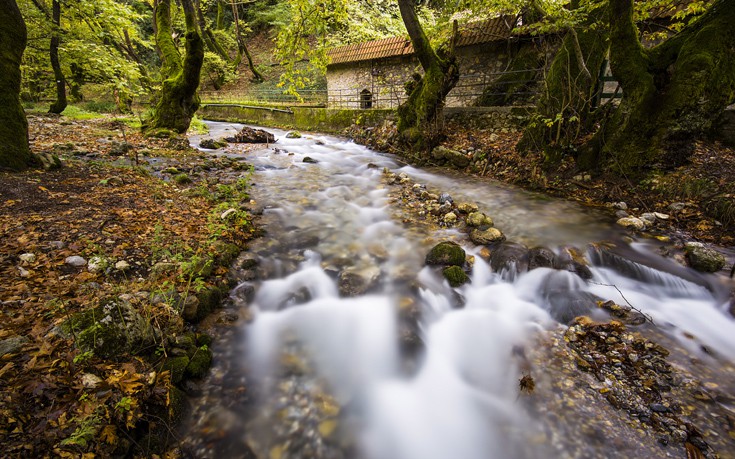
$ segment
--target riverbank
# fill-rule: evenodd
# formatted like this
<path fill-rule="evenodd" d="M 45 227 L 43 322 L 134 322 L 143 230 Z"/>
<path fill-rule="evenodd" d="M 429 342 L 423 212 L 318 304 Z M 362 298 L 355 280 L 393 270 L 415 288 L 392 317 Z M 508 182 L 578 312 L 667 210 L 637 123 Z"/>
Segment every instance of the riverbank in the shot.
<path fill-rule="evenodd" d="M 588 206 L 607 207 L 619 216 L 636 216 L 655 212 L 671 217 L 667 219 L 654 219 L 647 227 L 648 232 L 657 236 L 674 237 L 683 241 L 694 239 L 726 247 L 735 244 L 735 149 L 716 142 L 698 142 L 689 164 L 673 169 L 664 168 L 640 182 L 633 182 L 626 177 L 610 173 L 594 174 L 579 171 L 570 158 L 551 168 L 545 166 L 542 155 L 535 153 L 521 154 L 514 149 L 521 135 L 519 131 L 507 128 L 497 129 L 470 127 L 465 123 L 449 121 L 445 127 L 446 137 L 440 146 L 449 152 L 424 158 L 419 162 L 458 169 L 466 173 L 499 181 L 553 196 L 576 201 Z M 391 120 L 376 128 L 367 128 L 357 125 L 344 132 L 357 142 L 379 150 L 405 156 L 397 141 L 395 125 Z"/>
<path fill-rule="evenodd" d="M 64 166 L 56 170 L 32 170 L 21 173 L 0 173 L 0 298 L 2 302 L 0 333 L 0 440 L 8 457 L 75 456 L 92 453 L 103 456 L 160 453 L 176 436 L 174 427 L 183 412 L 186 392 L 196 389 L 194 381 L 205 376 L 211 363 L 210 339 L 196 324 L 215 310 L 230 288 L 227 276 L 229 266 L 256 231 L 250 214 L 245 209 L 249 201 L 250 167 L 239 159 L 204 154 L 189 147 L 187 139 L 164 140 L 145 139 L 119 119 L 109 117 L 82 120 L 38 115 L 29 117 L 31 150 L 61 156 Z"/>

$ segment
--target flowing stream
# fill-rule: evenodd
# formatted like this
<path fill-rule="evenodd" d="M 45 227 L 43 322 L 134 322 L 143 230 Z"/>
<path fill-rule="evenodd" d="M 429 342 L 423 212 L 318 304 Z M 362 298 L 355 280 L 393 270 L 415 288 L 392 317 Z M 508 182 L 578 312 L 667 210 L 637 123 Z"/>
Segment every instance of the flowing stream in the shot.
<path fill-rule="evenodd" d="M 660 333 L 682 348 L 684 357 L 703 360 L 710 367 L 730 368 L 735 351 L 735 320 L 728 314 L 727 281 L 716 276 L 703 276 L 655 254 L 657 242 L 626 243 L 609 215 L 564 201 L 545 198 L 494 182 L 405 166 L 396 159 L 340 138 L 318 135 L 288 140 L 285 131 L 271 129 L 278 142 L 244 154 L 255 169 L 251 198 L 263 209 L 261 223 L 267 234 L 253 243 L 232 273 L 238 280 L 223 314 L 239 317 L 234 326 L 223 327 L 214 347 L 215 361 L 211 376 L 196 388 L 195 405 L 187 431 L 188 450 L 196 457 L 423 459 L 469 459 L 547 457 L 622 457 L 624 453 L 646 457 L 680 457 L 681 450 L 656 449 L 654 454 L 627 442 L 611 453 L 610 446 L 586 445 L 587 450 L 572 449 L 552 431 L 569 429 L 519 403 L 519 379 L 526 370 L 517 350 L 532 347 L 538 335 L 561 327 L 553 320 L 586 295 L 635 306 L 652 319 Z M 564 247 L 581 247 L 593 276 L 589 282 L 567 271 L 541 268 L 526 272 L 494 271 L 461 231 L 414 222 L 399 207 L 382 177 L 384 168 L 404 174 L 437 193 L 449 193 L 455 202 L 475 202 L 512 241 L 549 248 L 558 253 Z M 437 270 L 424 266 L 424 256 L 435 243 L 445 240 L 457 240 L 474 260 L 470 283 L 453 290 Z M 208 122 L 213 138 L 229 135 L 243 125 Z M 587 249 L 589 243 L 613 239 L 618 251 Z M 556 368 L 545 368 L 548 378 L 555 379 Z"/>

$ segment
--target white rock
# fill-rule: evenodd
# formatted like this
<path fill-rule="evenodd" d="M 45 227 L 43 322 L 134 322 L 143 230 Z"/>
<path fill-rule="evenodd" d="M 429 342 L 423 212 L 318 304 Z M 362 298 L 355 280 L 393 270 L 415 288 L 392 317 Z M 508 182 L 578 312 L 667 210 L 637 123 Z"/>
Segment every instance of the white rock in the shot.
<path fill-rule="evenodd" d="M 628 207 L 627 203 L 623 202 L 618 202 L 613 204 L 613 207 L 617 209 L 623 210 L 627 210 L 628 208 Z"/>
<path fill-rule="evenodd" d="M 667 220 L 671 217 L 667 214 L 656 212 L 655 212 L 653 213 L 655 217 L 661 220 Z"/>
<path fill-rule="evenodd" d="M 618 220 L 617 224 L 622 226 L 628 228 L 636 230 L 645 230 L 647 224 L 642 220 L 638 218 L 634 217 L 626 217 Z"/>
<path fill-rule="evenodd" d="M 30 276 L 30 272 L 25 269 L 22 267 L 18 266 L 17 269 L 18 267 L 20 277 L 21 277 L 25 278 Z"/>
<path fill-rule="evenodd" d="M 84 388 L 90 389 L 94 389 L 100 385 L 104 381 L 99 377 L 91 373 L 87 373 L 82 376 L 82 384 Z"/>
<path fill-rule="evenodd" d="M 640 219 L 644 221 L 647 225 L 651 225 L 655 224 L 656 218 L 654 214 L 652 213 L 643 213 L 640 217 Z"/>
<path fill-rule="evenodd" d="M 107 261 L 103 258 L 99 256 L 95 256 L 90 259 L 88 263 L 87 268 L 89 272 L 94 273 L 102 271 L 107 267 Z"/>
<path fill-rule="evenodd" d="M 67 264 L 76 267 L 81 267 L 86 265 L 87 264 L 87 260 L 80 256 L 68 256 L 70 257 L 66 257 L 65 262 Z"/>
<path fill-rule="evenodd" d="M 220 218 L 223 220 L 225 220 L 229 217 L 237 212 L 237 210 L 233 208 L 230 208 L 221 214 Z"/>
<path fill-rule="evenodd" d="M 35 254 L 31 253 L 24 253 L 19 256 L 20 261 L 27 263 L 34 263 L 37 259 Z"/>
<path fill-rule="evenodd" d="M 690 241 L 686 243 L 685 244 L 685 248 L 689 249 L 698 248 L 704 248 L 705 246 L 703 243 L 694 241 Z"/>
<path fill-rule="evenodd" d="M 120 261 L 119 261 L 115 264 L 115 268 L 120 271 L 124 271 L 130 268 L 130 264 L 127 262 L 123 260 Z"/>

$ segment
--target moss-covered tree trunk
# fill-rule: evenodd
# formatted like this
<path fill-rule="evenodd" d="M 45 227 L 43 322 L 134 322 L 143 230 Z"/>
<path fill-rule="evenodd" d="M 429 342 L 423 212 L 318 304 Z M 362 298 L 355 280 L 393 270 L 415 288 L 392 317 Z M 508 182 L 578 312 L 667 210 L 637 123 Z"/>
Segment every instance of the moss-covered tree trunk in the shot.
<path fill-rule="evenodd" d="M 735 0 L 715 0 L 706 13 L 679 33 L 650 50 L 641 47 L 638 31 L 633 21 L 633 0 L 611 0 L 610 26 L 611 36 L 611 70 L 623 89 L 623 98 L 620 105 L 589 145 L 587 164 L 594 166 L 606 164 L 625 173 L 641 173 L 653 166 L 675 166 L 687 160 L 692 152 L 695 140 L 711 132 L 723 110 L 735 100 Z"/>
<path fill-rule="evenodd" d="M 446 96 L 456 84 L 459 78 L 459 68 L 454 55 L 454 42 L 456 38 L 456 26 L 448 49 L 437 52 L 433 49 L 419 21 L 414 8 L 414 3 L 410 0 L 398 0 L 399 6 L 402 18 L 407 30 L 416 55 L 424 71 L 424 75 L 409 85 L 409 97 L 398 109 L 398 131 L 408 146 L 418 151 L 429 151 L 435 145 L 438 135 L 435 123 L 444 106 Z"/>
<path fill-rule="evenodd" d="M 192 0 L 182 0 L 186 23 L 185 46 L 185 56 L 182 58 L 172 38 L 171 13 L 171 0 L 158 0 L 155 8 L 156 42 L 162 56 L 162 71 L 163 79 L 161 93 L 153 113 L 144 126 L 144 130 L 149 133 L 156 131 L 167 130 L 185 134 L 200 103 L 197 92 L 204 55 L 204 44 L 197 28 L 196 12 Z"/>
<path fill-rule="evenodd" d="M 28 127 L 24 111 L 20 101 L 21 77 L 20 64 L 27 41 L 27 33 L 25 24 L 15 0 L 0 0 L 0 168 L 6 169 L 21 170 L 28 166 L 31 161 L 31 157 L 28 140 Z"/>
<path fill-rule="evenodd" d="M 50 59 L 54 75 L 56 90 L 56 99 L 49 109 L 49 113 L 59 114 L 63 112 L 67 105 L 66 88 L 66 83 L 64 75 L 62 71 L 59 56 L 59 49 L 61 34 L 61 7 L 60 0 L 52 0 L 52 19 L 53 31 L 50 43 Z"/>
<path fill-rule="evenodd" d="M 568 29 L 544 79 L 542 95 L 537 105 L 537 112 L 526 129 L 519 144 L 519 149 L 526 150 L 544 151 L 547 162 L 553 163 L 559 160 L 563 154 L 567 153 L 592 126 L 594 121 L 593 111 L 598 89 L 598 73 L 605 59 L 608 48 L 608 34 L 605 25 L 608 12 L 607 3 L 602 3 L 590 12 L 585 21 L 574 29 Z"/>

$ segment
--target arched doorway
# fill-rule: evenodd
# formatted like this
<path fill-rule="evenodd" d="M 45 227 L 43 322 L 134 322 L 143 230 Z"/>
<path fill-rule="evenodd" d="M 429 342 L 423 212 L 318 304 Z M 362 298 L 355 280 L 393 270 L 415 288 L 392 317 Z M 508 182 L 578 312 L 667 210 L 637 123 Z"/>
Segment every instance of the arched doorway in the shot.
<path fill-rule="evenodd" d="M 371 92 L 367 89 L 363 89 L 360 93 L 360 108 L 363 109 L 368 109 L 372 108 L 373 104 L 373 97 Z"/>

